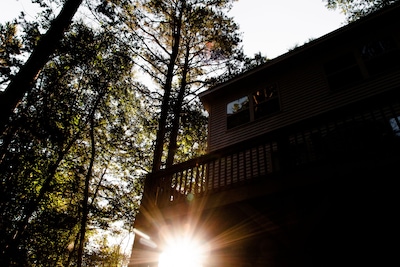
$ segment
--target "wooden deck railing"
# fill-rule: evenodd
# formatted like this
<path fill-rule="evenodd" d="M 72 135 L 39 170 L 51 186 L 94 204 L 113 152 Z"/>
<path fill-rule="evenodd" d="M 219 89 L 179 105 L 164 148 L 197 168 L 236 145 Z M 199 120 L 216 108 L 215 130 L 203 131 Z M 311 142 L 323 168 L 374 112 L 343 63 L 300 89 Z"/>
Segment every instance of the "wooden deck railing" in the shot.
<path fill-rule="evenodd" d="M 200 196 L 220 191 L 235 186 L 251 182 L 255 179 L 266 179 L 278 172 L 293 171 L 308 166 L 345 162 L 386 152 L 398 144 L 398 136 L 400 136 L 400 102 L 398 98 L 383 98 L 383 101 L 365 102 L 356 107 L 344 108 L 330 112 L 252 139 L 173 166 L 147 176 L 147 185 L 146 190 L 150 190 L 156 205 L 162 207 L 183 201 L 194 196 Z"/>

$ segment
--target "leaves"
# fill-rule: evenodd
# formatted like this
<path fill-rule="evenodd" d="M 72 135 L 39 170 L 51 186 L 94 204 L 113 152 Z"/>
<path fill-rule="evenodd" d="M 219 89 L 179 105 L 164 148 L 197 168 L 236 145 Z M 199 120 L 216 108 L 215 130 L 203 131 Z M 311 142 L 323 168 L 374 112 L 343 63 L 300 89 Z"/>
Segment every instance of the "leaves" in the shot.
<path fill-rule="evenodd" d="M 143 167 L 135 174 L 137 168 L 129 163 L 134 160 L 135 153 L 127 154 L 137 149 L 131 141 L 136 132 L 140 132 L 135 125 L 142 125 L 133 114 L 143 107 L 136 106 L 139 102 L 132 90 L 135 88 L 126 82 L 131 80 L 131 57 L 128 53 L 109 32 L 94 31 L 81 24 L 74 24 L 57 53 L 42 71 L 36 87 L 25 97 L 19 108 L 8 132 L 1 137 L 1 191 L 2 199 L 0 207 L 1 216 L 2 254 L 18 255 L 18 259 L 28 265 L 52 266 L 74 261 L 75 252 L 66 250 L 67 245 L 75 242 L 82 214 L 83 183 L 88 171 L 88 163 L 90 159 L 89 118 L 94 115 L 96 153 L 94 170 L 91 174 L 89 197 L 90 208 L 88 224 L 90 228 L 100 227 L 105 228 L 112 222 L 123 219 L 127 228 L 133 221 L 136 213 L 141 187 L 137 185 L 143 172 Z M 10 244 L 17 242 L 18 246 L 12 246 L 18 251 L 9 251 Z M 120 175 L 121 170 L 127 170 L 129 175 Z"/>
<path fill-rule="evenodd" d="M 347 20 L 350 22 L 354 21 L 369 14 L 374 12 L 387 6 L 389 6 L 398 2 L 398 0 L 323 0 L 326 2 L 326 6 L 331 9 L 338 9 L 347 16 Z"/>
<path fill-rule="evenodd" d="M 205 153 L 207 120 L 196 94 L 210 86 L 212 77 L 216 80 L 235 69 L 236 64 L 257 64 L 265 59 L 260 56 L 245 62 L 239 47 L 240 37 L 236 23 L 224 14 L 231 6 L 232 0 L 182 0 L 176 1 L 142 0 L 133 1 L 117 0 L 88 2 L 88 7 L 99 21 L 96 25 L 77 20 L 70 26 L 47 62 L 35 78 L 32 89 L 26 92 L 12 115 L 9 125 L 0 137 L 0 205 L 1 263 L 28 266 L 76 266 L 80 262 L 77 251 L 81 239 L 84 246 L 83 265 L 95 266 L 106 261 L 113 266 L 120 266 L 125 258 L 118 246 L 109 243 L 102 231 L 110 231 L 118 221 L 119 228 L 111 233 L 130 231 L 136 216 L 143 189 L 145 175 L 151 171 L 156 148 L 161 147 L 161 157 L 165 162 L 168 148 L 172 151 L 171 144 L 176 144 L 173 154 L 176 163 Z M 1 86 L 6 86 L 24 65 L 19 55 L 28 55 L 36 49 L 39 41 L 44 39 L 41 32 L 51 27 L 53 3 L 37 0 L 45 9 L 38 21 L 28 22 L 22 18 L 18 23 L 1 25 L 0 65 Z M 16 28 L 22 29 L 22 34 L 17 34 Z"/>
<path fill-rule="evenodd" d="M 15 69 L 21 65 L 21 60 L 17 58 L 21 53 L 22 45 L 22 41 L 17 35 L 17 23 L 7 23 L 4 25 L 0 25 L 0 90 L 5 88 L 5 87 L 13 76 Z"/>

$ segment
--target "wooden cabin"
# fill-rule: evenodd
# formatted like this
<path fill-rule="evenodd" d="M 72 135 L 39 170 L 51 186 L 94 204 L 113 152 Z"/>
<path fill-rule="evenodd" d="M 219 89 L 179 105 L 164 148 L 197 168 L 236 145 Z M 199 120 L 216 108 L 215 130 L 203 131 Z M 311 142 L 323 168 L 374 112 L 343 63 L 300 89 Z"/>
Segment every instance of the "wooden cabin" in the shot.
<path fill-rule="evenodd" d="M 227 266 L 361 266 L 365 265 L 388 266 L 396 262 L 398 233 L 397 218 L 399 196 L 397 184 L 400 156 L 400 5 L 393 5 L 310 42 L 241 75 L 200 94 L 201 100 L 209 114 L 208 153 L 204 156 L 181 163 L 148 176 L 140 212 L 135 222 L 136 234 L 129 266 L 156 266 L 170 245 L 180 239 L 197 240 L 202 259 L 198 260 L 183 248 L 173 258 L 173 266 L 181 266 L 179 261 L 184 261 L 186 266 L 220 267 Z M 161 262 L 159 266 L 172 266 Z"/>

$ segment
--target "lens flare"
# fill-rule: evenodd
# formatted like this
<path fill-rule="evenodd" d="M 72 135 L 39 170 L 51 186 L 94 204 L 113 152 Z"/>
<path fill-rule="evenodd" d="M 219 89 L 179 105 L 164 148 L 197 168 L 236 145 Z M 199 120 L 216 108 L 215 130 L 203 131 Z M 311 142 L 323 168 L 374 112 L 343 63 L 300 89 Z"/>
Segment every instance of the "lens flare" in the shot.
<path fill-rule="evenodd" d="M 204 259 L 205 252 L 203 248 L 196 241 L 185 238 L 180 238 L 182 239 L 177 239 L 169 243 L 165 249 L 160 255 L 159 260 L 158 267 L 202 267 L 202 263 Z"/>

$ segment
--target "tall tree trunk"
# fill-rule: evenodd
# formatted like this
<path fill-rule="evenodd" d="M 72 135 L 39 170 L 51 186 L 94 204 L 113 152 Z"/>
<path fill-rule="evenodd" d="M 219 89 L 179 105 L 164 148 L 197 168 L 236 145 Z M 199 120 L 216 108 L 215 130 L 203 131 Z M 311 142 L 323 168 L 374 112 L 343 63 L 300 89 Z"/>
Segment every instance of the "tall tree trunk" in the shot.
<path fill-rule="evenodd" d="M 156 137 L 155 148 L 153 158 L 152 172 L 158 171 L 161 167 L 163 151 L 164 151 L 163 146 L 164 147 L 168 114 L 170 106 L 170 102 L 172 86 L 173 74 L 176 61 L 178 56 L 180 44 L 182 21 L 182 13 L 181 11 L 179 18 L 177 18 L 175 30 L 173 34 L 174 38 L 173 40 L 172 50 L 168 66 L 166 78 L 166 82 L 164 86 L 164 93 L 162 101 L 160 119 L 159 117 L 158 128 Z"/>
<path fill-rule="evenodd" d="M 83 0 L 67 0 L 56 19 L 52 22 L 51 26 L 45 35 L 41 39 L 25 64 L 12 80 L 4 92 L 0 92 L 0 134 L 2 134 L 7 127 L 10 118 L 14 110 L 18 105 L 22 99 L 25 93 L 31 90 L 40 72 L 56 49 L 65 32 L 70 25 L 73 17 Z"/>
<path fill-rule="evenodd" d="M 189 53 L 190 51 L 189 46 L 186 46 L 185 60 L 182 73 L 180 89 L 177 98 L 177 100 L 174 105 L 174 115 L 170 134 L 168 152 L 166 164 L 166 167 L 173 166 L 174 162 L 175 155 L 177 151 L 177 140 L 182 109 L 183 102 L 185 95 L 187 83 L 187 76 L 189 69 Z"/>
<path fill-rule="evenodd" d="M 92 112 L 90 120 L 90 128 L 91 150 L 91 157 L 88 171 L 85 178 L 84 197 L 82 205 L 82 216 L 80 230 L 80 236 L 78 249 L 77 262 L 77 267 L 81 267 L 82 265 L 85 240 L 86 229 L 89 211 L 88 202 L 89 197 L 89 193 L 90 179 L 92 175 L 92 171 L 95 159 L 96 149 L 95 149 L 94 126 L 94 112 Z"/>

